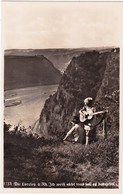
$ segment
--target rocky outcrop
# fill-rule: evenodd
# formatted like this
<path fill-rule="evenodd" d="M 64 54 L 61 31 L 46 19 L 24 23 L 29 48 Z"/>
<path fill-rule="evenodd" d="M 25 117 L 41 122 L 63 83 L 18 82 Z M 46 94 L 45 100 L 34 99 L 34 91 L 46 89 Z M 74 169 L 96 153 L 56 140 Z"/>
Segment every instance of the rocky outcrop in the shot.
<path fill-rule="evenodd" d="M 105 95 L 109 95 L 113 93 L 114 91 L 119 90 L 119 50 L 117 47 L 116 49 L 112 49 L 112 50 L 109 55 L 107 59 L 107 63 L 105 71 L 101 85 L 97 94 L 97 100 L 98 100 L 104 96 Z"/>
<path fill-rule="evenodd" d="M 119 50 L 118 48 L 110 50 L 104 52 L 98 51 L 89 51 L 82 54 L 78 57 L 73 57 L 73 58 L 70 64 L 67 68 L 60 82 L 57 92 L 52 96 L 48 99 L 46 101 L 40 117 L 40 127 L 37 128 L 37 133 L 44 136 L 52 135 L 56 135 L 57 137 L 62 138 L 67 131 L 68 131 L 71 126 L 70 122 L 73 115 L 78 113 L 78 110 L 83 106 L 83 102 L 84 98 L 90 96 L 97 101 L 104 96 L 113 92 L 114 91 L 119 89 Z"/>

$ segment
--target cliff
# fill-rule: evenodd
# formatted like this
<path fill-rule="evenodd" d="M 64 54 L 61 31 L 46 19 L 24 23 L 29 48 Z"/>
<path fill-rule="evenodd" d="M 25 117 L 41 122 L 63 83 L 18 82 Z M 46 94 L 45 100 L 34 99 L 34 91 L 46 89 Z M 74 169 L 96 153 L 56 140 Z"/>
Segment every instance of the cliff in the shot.
<path fill-rule="evenodd" d="M 115 119 L 112 116 L 114 109 L 117 109 L 117 124 L 118 122 L 118 111 L 119 111 L 117 103 L 115 104 L 111 104 L 109 95 L 113 99 L 112 93 L 119 90 L 119 50 L 117 47 L 116 49 L 108 50 L 104 52 L 98 51 L 89 51 L 82 54 L 78 57 L 73 57 L 73 58 L 70 64 L 67 68 L 59 84 L 58 90 L 54 95 L 49 97 L 46 101 L 40 117 L 40 127 L 37 128 L 37 133 L 44 136 L 52 135 L 56 135 L 58 137 L 62 138 L 66 132 L 70 129 L 71 125 L 70 121 L 73 115 L 77 113 L 79 109 L 83 106 L 83 101 L 85 97 L 91 96 L 95 101 L 96 106 L 100 109 L 108 106 L 110 114 L 110 118 L 112 118 L 108 120 Z"/>
<path fill-rule="evenodd" d="M 73 57 L 77 57 L 78 56 L 82 53 L 92 50 L 92 48 L 80 48 L 66 49 L 61 48 L 57 49 L 15 49 L 5 50 L 5 56 L 35 56 L 39 56 L 43 55 L 45 57 L 50 61 L 51 61 L 53 65 L 63 73 L 64 72 L 71 61 Z M 108 48 L 102 47 L 104 48 L 96 48 L 96 50 L 103 52 L 111 50 L 113 48 Z"/>
<path fill-rule="evenodd" d="M 54 67 L 53 65 L 46 57 L 42 56 L 13 56 L 5 55 L 4 60 L 5 69 L 4 76 L 4 81 L 5 79 L 4 86 L 5 90 L 7 89 L 11 89 L 24 87 L 40 85 L 45 85 L 58 84 L 61 78 L 61 74 L 59 70 Z"/>

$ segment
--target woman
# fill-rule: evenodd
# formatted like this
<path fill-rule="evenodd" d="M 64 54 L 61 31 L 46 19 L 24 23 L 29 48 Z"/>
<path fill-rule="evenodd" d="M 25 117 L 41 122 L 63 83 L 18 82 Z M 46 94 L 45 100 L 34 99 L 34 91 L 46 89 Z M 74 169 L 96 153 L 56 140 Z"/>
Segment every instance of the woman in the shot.
<path fill-rule="evenodd" d="M 75 116 L 74 115 L 72 122 L 73 126 L 74 125 L 68 132 L 63 140 L 64 141 L 69 137 L 72 135 L 74 136 L 73 141 L 73 143 L 83 143 L 84 145 L 85 141 L 85 132 L 83 128 L 83 124 L 80 122 L 79 117 Z"/>
<path fill-rule="evenodd" d="M 89 97 L 85 99 L 84 102 L 84 107 L 79 111 L 80 117 L 80 121 L 83 123 L 85 132 L 86 132 L 86 144 L 88 144 L 88 136 L 91 129 L 92 123 L 93 117 L 94 119 L 93 113 L 97 110 L 92 106 L 93 100 L 91 97 Z"/>

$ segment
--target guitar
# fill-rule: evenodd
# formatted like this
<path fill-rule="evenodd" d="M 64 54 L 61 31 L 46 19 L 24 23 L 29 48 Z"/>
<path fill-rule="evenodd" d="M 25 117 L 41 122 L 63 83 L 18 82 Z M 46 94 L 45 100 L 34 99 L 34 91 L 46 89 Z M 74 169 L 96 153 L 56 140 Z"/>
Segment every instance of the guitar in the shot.
<path fill-rule="evenodd" d="M 104 110 L 102 111 L 95 112 L 93 113 L 89 113 L 89 114 L 85 111 L 79 111 L 80 115 L 80 122 L 85 122 L 87 120 L 91 120 L 95 114 L 96 115 L 106 113 L 108 112 L 108 110 Z"/>

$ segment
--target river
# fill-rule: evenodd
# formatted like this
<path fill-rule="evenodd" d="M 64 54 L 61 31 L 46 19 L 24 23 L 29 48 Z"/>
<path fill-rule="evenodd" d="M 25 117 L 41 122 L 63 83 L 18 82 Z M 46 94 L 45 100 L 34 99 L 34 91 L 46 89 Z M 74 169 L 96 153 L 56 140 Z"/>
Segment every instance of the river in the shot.
<path fill-rule="evenodd" d="M 23 124 L 23 125 L 28 127 L 29 125 L 32 126 L 36 120 L 38 120 L 40 116 L 41 111 L 47 98 L 51 95 L 55 93 L 57 91 L 58 85 L 48 85 L 46 86 L 40 86 L 24 88 L 11 90 L 8 90 L 4 92 L 4 97 L 5 105 L 4 112 L 4 116 L 6 123 L 9 123 L 13 125 L 17 125 L 21 120 Z"/>

